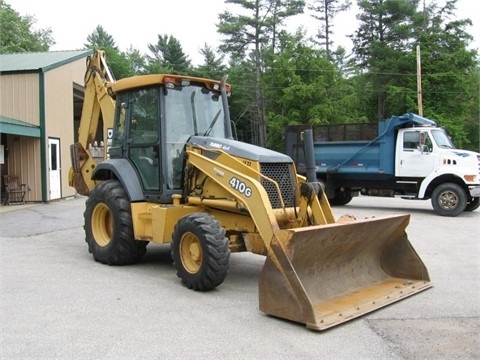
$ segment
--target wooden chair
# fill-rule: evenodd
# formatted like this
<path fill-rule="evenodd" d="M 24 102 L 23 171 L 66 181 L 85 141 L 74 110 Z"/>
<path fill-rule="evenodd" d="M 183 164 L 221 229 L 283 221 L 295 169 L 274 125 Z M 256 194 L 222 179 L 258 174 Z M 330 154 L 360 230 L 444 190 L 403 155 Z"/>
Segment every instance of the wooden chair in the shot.
<path fill-rule="evenodd" d="M 21 203 L 25 204 L 26 184 L 21 184 L 20 179 L 18 175 L 4 175 L 4 182 L 6 195 L 4 205 L 9 205 L 14 202 Z"/>

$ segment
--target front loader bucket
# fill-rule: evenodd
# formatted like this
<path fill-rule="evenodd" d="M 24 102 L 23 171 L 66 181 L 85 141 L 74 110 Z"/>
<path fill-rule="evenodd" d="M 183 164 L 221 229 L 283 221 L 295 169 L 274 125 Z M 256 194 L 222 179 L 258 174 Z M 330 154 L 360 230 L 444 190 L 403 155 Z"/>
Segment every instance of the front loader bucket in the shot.
<path fill-rule="evenodd" d="M 294 229 L 281 230 L 272 241 L 259 281 L 259 306 L 261 311 L 271 315 L 301 323 L 314 330 L 323 330 L 352 319 L 424 290 L 432 286 L 427 269 L 409 242 L 405 230 L 410 218 L 408 214 L 361 220 L 348 223 L 338 223 Z"/>

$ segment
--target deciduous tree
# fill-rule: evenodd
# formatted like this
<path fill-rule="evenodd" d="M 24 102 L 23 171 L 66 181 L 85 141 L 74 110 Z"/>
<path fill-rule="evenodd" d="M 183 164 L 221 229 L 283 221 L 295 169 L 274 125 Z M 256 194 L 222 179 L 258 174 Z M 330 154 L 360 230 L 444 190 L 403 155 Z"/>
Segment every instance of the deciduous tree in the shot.
<path fill-rule="evenodd" d="M 31 52 L 48 51 L 50 47 L 55 44 L 52 34 L 51 28 L 39 29 L 35 29 L 36 18 L 31 15 L 22 16 L 3 0 L 0 0 L 0 53 L 14 53 Z"/>

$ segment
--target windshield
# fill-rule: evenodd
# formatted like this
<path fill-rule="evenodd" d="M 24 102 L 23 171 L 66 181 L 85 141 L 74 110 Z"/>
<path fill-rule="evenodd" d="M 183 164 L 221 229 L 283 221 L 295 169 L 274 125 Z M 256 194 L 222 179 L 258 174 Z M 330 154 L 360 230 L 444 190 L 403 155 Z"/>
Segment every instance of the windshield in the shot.
<path fill-rule="evenodd" d="M 174 142 L 185 142 L 191 135 L 206 135 L 225 138 L 224 115 L 220 93 L 213 92 L 198 86 L 190 86 L 182 87 L 178 86 L 173 89 L 169 89 L 165 90 L 165 109 L 166 119 L 167 141 Z"/>
<path fill-rule="evenodd" d="M 438 147 L 443 148 L 447 148 L 454 149 L 455 147 L 446 133 L 442 130 L 438 129 L 439 130 L 432 130 L 432 135 Z"/>

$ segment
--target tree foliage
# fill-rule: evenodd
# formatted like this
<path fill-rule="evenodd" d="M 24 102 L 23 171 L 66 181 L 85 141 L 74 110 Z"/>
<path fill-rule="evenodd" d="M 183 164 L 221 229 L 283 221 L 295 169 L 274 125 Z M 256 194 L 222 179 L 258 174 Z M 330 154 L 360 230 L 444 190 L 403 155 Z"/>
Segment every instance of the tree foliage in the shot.
<path fill-rule="evenodd" d="M 235 15 L 227 10 L 219 15 L 220 22 L 217 26 L 218 32 L 225 37 L 221 42 L 220 49 L 231 56 L 232 60 L 242 64 L 249 63 L 253 72 L 252 80 L 253 90 L 245 95 L 251 98 L 249 111 L 252 124 L 251 133 L 251 142 L 262 146 L 266 146 L 267 130 L 265 100 L 264 92 L 260 85 L 264 66 L 264 59 L 268 52 L 274 53 L 278 36 L 286 19 L 302 12 L 305 5 L 304 1 L 288 0 L 227 0 L 226 3 L 240 5 L 239 14 Z"/>
<path fill-rule="evenodd" d="M 234 14 L 229 11 L 225 11 L 219 15 L 219 22 L 217 26 L 217 32 L 223 36 L 221 43 L 220 49 L 226 53 L 239 58 L 243 58 L 247 55 L 253 53 L 259 62 L 260 51 L 270 46 L 274 51 L 278 34 L 284 25 L 286 19 L 292 16 L 302 13 L 305 5 L 305 1 L 295 0 L 226 0 L 226 4 L 231 4 L 238 5 L 237 10 L 239 14 Z"/>
<path fill-rule="evenodd" d="M 419 0 L 359 0 L 358 4 L 360 11 L 357 17 L 359 21 L 359 26 L 353 37 L 355 59 L 357 66 L 367 71 L 366 76 L 368 77 L 371 89 L 375 89 L 376 105 L 376 119 L 380 121 L 384 119 L 391 113 L 386 100 L 388 96 L 388 90 L 390 86 L 398 87 L 399 74 L 405 73 L 405 64 L 411 70 L 416 62 L 404 62 L 405 49 L 409 49 L 413 40 L 412 27 L 412 19 L 416 13 L 416 8 Z"/>
<path fill-rule="evenodd" d="M 118 52 L 118 48 L 112 35 L 108 34 L 104 28 L 100 25 L 98 25 L 93 32 L 87 36 L 87 42 L 83 45 L 87 48 L 93 48 L 91 49 L 100 48 L 110 48 Z"/>
<path fill-rule="evenodd" d="M 268 106 L 269 146 L 282 151 L 281 140 L 286 127 L 290 125 L 307 124 L 324 124 L 349 122 L 356 112 L 352 104 L 353 89 L 346 79 L 344 79 L 339 68 L 329 60 L 325 50 L 319 50 L 309 47 L 301 33 L 297 31 L 296 35 L 283 37 L 283 51 L 270 57 L 267 63 L 265 74 L 262 85 L 264 86 Z"/>
<path fill-rule="evenodd" d="M 215 79 L 219 79 L 225 75 L 228 74 L 227 67 L 224 63 L 224 55 L 217 55 L 219 51 L 215 51 L 212 47 L 205 43 L 203 47 L 200 50 L 200 52 L 203 56 L 203 64 L 199 65 L 195 70 L 195 71 L 199 76 L 209 78 Z"/>
<path fill-rule="evenodd" d="M 48 51 L 50 47 L 56 43 L 51 36 L 52 32 L 50 28 L 42 29 L 34 29 L 36 21 L 35 17 L 30 15 L 22 16 L 14 10 L 4 0 L 0 0 L 0 53 L 4 54 L 9 53 L 37 52 L 44 51 Z"/>
<path fill-rule="evenodd" d="M 471 112 L 471 101 L 464 101 L 478 95 L 478 81 L 476 86 L 469 81 L 478 63 L 476 51 L 467 49 L 472 37 L 465 32 L 465 27 L 470 24 L 469 20 L 450 20 L 455 13 L 457 0 L 447 0 L 441 8 L 434 0 L 419 8 L 419 1 L 395 0 L 381 0 L 369 1 L 359 0 L 358 5 L 361 10 L 358 16 L 360 23 L 353 39 L 357 69 L 362 69 L 362 80 L 368 93 L 364 95 L 365 103 L 371 104 L 368 116 L 379 120 L 406 112 L 420 112 L 420 105 L 424 110 L 425 116 L 430 117 L 449 130 L 458 146 L 464 146 L 472 142 L 464 127 Z M 416 87 L 420 85 L 422 98 L 419 98 Z M 417 62 L 421 65 L 418 69 Z M 372 112 L 376 108 L 376 114 Z"/>
<path fill-rule="evenodd" d="M 158 35 L 158 40 L 156 44 L 148 44 L 148 48 L 151 53 L 147 58 L 147 71 L 150 73 L 157 73 L 168 72 L 178 74 L 182 74 L 188 72 L 191 67 L 191 62 L 188 57 L 184 52 L 179 40 L 171 35 L 163 34 L 165 35 Z"/>
<path fill-rule="evenodd" d="M 135 71 L 130 60 L 127 55 L 119 51 L 119 50 L 112 35 L 106 32 L 104 28 L 99 24 L 93 31 L 92 33 L 87 36 L 87 42 L 83 45 L 87 48 L 94 49 L 101 49 L 105 51 L 108 59 L 108 65 L 115 79 L 119 79 L 135 75 Z"/>
<path fill-rule="evenodd" d="M 475 58 L 476 52 L 467 48 L 472 37 L 465 31 L 466 26 L 471 24 L 470 20 L 451 20 L 456 9 L 456 1 L 450 0 L 441 8 L 434 1 L 422 12 L 422 16 L 416 24 L 416 40 L 421 50 L 422 74 L 423 106 L 425 114 L 437 120 L 441 126 L 445 126 L 454 137 L 457 146 L 464 146 L 475 141 L 470 139 L 465 125 L 470 118 L 472 102 L 467 100 L 474 94 L 478 94 L 478 63 Z M 477 80 L 475 85 L 471 80 L 475 73 Z M 479 107 L 477 101 L 477 112 Z"/>
<path fill-rule="evenodd" d="M 312 17 L 318 21 L 319 25 L 318 31 L 314 42 L 325 47 L 325 50 L 329 59 L 332 59 L 332 53 L 333 40 L 332 38 L 334 34 L 333 27 L 334 29 L 333 22 L 334 18 L 341 12 L 348 10 L 351 6 L 351 0 L 312 0 L 308 7 L 312 12 Z"/>

